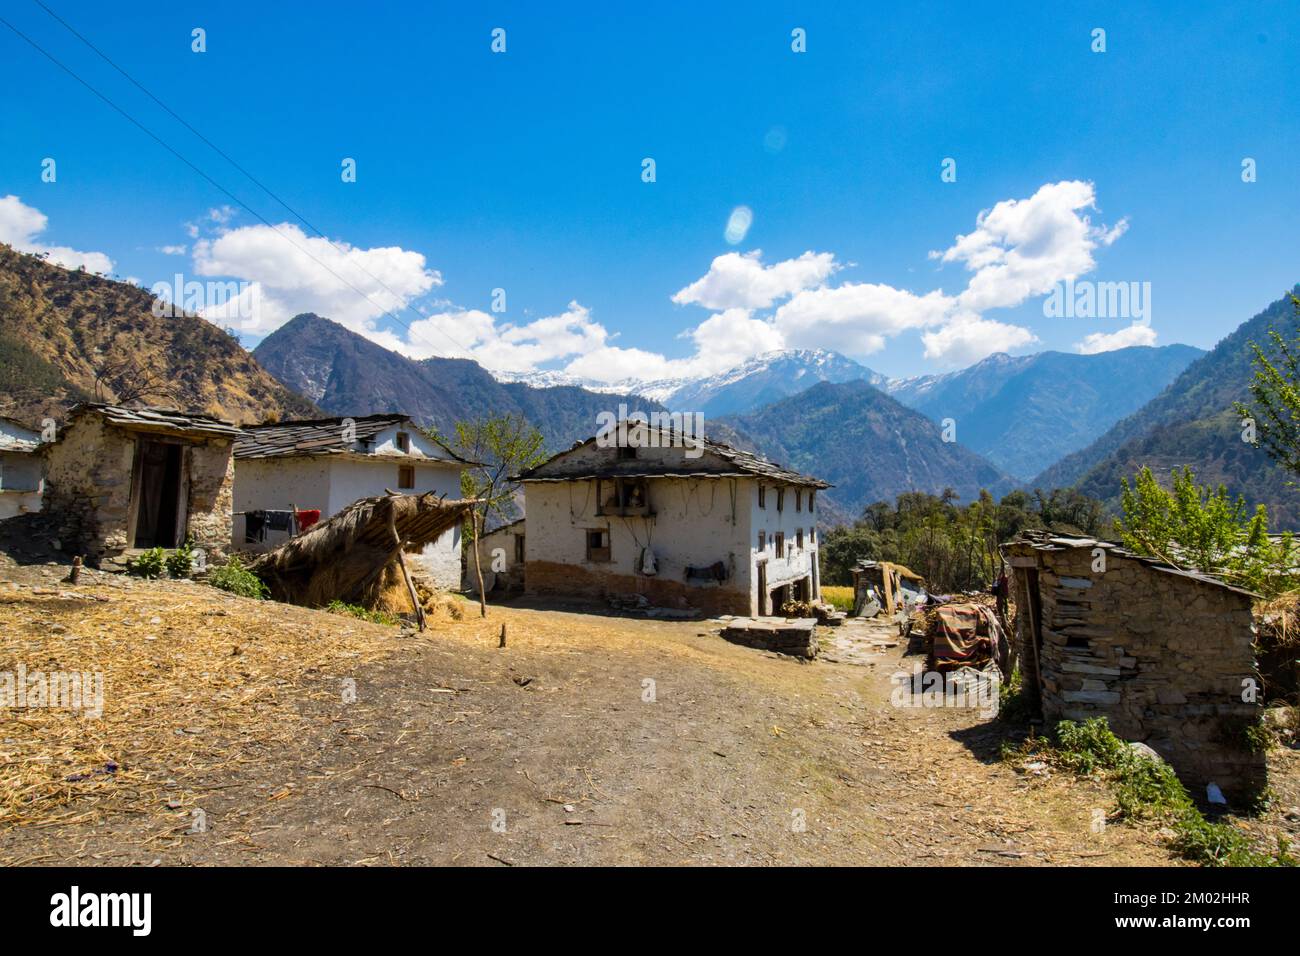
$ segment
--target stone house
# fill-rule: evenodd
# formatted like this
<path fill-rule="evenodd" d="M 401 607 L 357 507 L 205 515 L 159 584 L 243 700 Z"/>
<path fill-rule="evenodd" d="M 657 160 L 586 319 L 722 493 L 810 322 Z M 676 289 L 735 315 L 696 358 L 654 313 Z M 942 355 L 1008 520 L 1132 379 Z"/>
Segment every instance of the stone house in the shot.
<path fill-rule="evenodd" d="M 294 532 L 288 528 L 250 534 L 249 512 L 319 511 L 322 522 L 359 499 L 391 491 L 412 495 L 432 492 L 450 499 L 461 498 L 460 475 L 469 464 L 421 431 L 407 415 L 379 414 L 364 416 L 291 421 L 246 427 L 235 446 L 234 516 L 230 546 L 241 551 L 264 552 L 283 544 Z M 412 556 L 413 569 L 440 588 L 456 588 L 461 583 L 461 530 L 458 524 Z"/>
<path fill-rule="evenodd" d="M 784 468 L 760 457 L 705 438 L 681 442 L 665 430 L 633 423 L 624 442 L 608 443 L 599 436 L 578 443 L 517 478 L 524 490 L 527 536 L 523 547 L 525 590 L 529 595 L 562 595 L 599 599 L 638 594 L 654 605 L 742 615 L 775 615 L 786 600 L 820 600 L 816 495 L 828 483 Z"/>
<path fill-rule="evenodd" d="M 241 430 L 234 424 L 213 417 L 159 408 L 129 408 L 85 402 L 72 408 L 67 421 L 48 448 L 44 510 L 58 517 L 58 537 L 64 551 L 82 555 L 91 566 L 119 558 L 136 550 L 154 547 L 175 548 L 191 538 L 210 560 L 221 555 L 230 537 L 233 475 L 233 445 Z"/>
<path fill-rule="evenodd" d="M 0 417 L 0 519 L 41 510 L 44 483 L 43 478 L 44 465 L 41 434 L 12 419 Z"/>
<path fill-rule="evenodd" d="M 1213 781 L 1226 793 L 1253 794 L 1264 786 L 1264 757 L 1247 744 L 1246 729 L 1260 718 L 1262 696 L 1253 648 L 1252 594 L 1208 575 L 1181 570 L 1096 539 L 1029 532 L 1001 547 L 1010 570 L 1021 672 L 1027 685 L 1038 690 L 1044 718 L 1050 723 L 1063 719 L 1081 721 L 1103 715 L 1119 738 L 1146 743 L 1167 760 L 1188 786 L 1199 788 Z"/>

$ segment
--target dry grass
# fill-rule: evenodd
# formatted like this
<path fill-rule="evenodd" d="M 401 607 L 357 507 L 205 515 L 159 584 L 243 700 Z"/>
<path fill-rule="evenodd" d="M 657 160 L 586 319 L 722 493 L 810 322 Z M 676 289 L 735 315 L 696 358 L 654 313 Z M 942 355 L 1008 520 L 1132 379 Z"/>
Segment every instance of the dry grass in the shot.
<path fill-rule="evenodd" d="M 0 830 L 99 821 L 112 811 L 125 809 L 157 815 L 160 837 L 189 827 L 189 782 L 252 759 L 249 753 L 292 741 L 303 723 L 294 702 L 304 696 L 337 696 L 341 684 L 319 678 L 342 678 L 397 648 L 397 630 L 312 611 L 235 597 L 201 585 L 136 582 L 126 592 L 119 586 L 0 591 L 0 673 L 15 673 L 20 663 L 32 671 L 102 672 L 104 707 L 98 719 L 67 709 L 33 708 L 0 710 Z"/>
<path fill-rule="evenodd" d="M 852 611 L 853 605 L 854 592 L 852 586 L 832 586 L 822 585 L 821 592 L 823 600 L 829 603 L 839 610 Z"/>

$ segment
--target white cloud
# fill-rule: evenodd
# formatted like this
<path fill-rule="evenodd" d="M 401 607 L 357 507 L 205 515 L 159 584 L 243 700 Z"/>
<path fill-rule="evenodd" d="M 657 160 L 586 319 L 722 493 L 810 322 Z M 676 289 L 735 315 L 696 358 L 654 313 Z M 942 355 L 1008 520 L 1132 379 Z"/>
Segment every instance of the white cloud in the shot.
<path fill-rule="evenodd" d="M 706 274 L 673 295 L 672 302 L 679 304 L 697 304 L 711 310 L 720 311 L 736 308 L 750 309 L 767 308 L 777 301 L 801 290 L 819 286 L 840 268 L 832 254 L 807 252 L 796 258 L 763 267 L 761 260 L 761 249 L 744 254 L 730 252 L 715 258 Z"/>
<path fill-rule="evenodd" d="M 490 369 L 517 372 L 532 371 L 545 363 L 593 353 L 605 347 L 609 334 L 603 326 L 593 321 L 589 310 L 574 300 L 563 313 L 538 319 L 519 325 L 506 322 L 499 324 L 493 316 L 480 310 L 456 310 L 435 314 L 411 323 L 410 334 L 397 350 L 417 358 L 440 354 L 471 358 Z"/>
<path fill-rule="evenodd" d="M 801 292 L 775 311 L 774 324 L 790 347 L 827 348 L 851 354 L 865 355 L 881 350 L 889 338 L 907 330 L 941 323 L 954 305 L 952 300 L 937 290 L 921 296 L 886 285 L 865 283 L 845 283 L 837 287 L 825 287 Z"/>
<path fill-rule="evenodd" d="M 1099 246 L 1109 246 L 1127 230 L 1127 220 L 1121 220 L 1114 228 L 1094 227 L 1084 211 L 1096 208 L 1095 189 L 1091 182 L 1065 181 L 1042 186 L 1032 197 L 1022 200 L 1004 200 L 978 215 L 975 231 L 958 237 L 950 249 L 929 254 L 945 263 L 960 262 L 974 273 L 957 303 L 963 308 L 977 312 L 1018 306 L 1032 296 L 1046 294 L 1057 283 L 1090 272 L 1095 266 L 1093 251 Z"/>
<path fill-rule="evenodd" d="M 165 255 L 181 256 L 186 254 L 188 250 L 187 244 L 175 244 L 173 245 L 164 245 L 156 248 L 156 251 Z"/>
<path fill-rule="evenodd" d="M 365 335 L 376 330 L 376 320 L 387 312 L 398 312 L 443 281 L 439 272 L 428 268 L 423 254 L 397 247 L 358 248 L 343 242 L 307 236 L 295 225 L 285 223 L 278 226 L 253 225 L 230 230 L 214 239 L 201 239 L 193 245 L 194 272 L 202 276 L 235 277 L 260 286 L 260 308 L 252 320 L 241 327 L 255 334 L 269 333 L 297 313 L 314 311 Z"/>
<path fill-rule="evenodd" d="M 48 255 L 50 261 L 69 269 L 74 269 L 84 266 L 87 271 L 107 274 L 113 271 L 114 263 L 106 254 L 98 252 L 86 252 L 63 246 L 51 246 L 37 241 L 37 237 L 47 229 L 48 217 L 35 208 L 24 204 L 17 195 L 0 196 L 0 241 L 8 244 L 22 252 Z"/>
<path fill-rule="evenodd" d="M 1136 322 L 1129 326 L 1112 333 L 1093 333 L 1086 336 L 1082 341 L 1075 343 L 1074 348 L 1082 354 L 1094 354 L 1134 346 L 1154 346 L 1158 337 L 1154 329 L 1148 324 Z"/>
<path fill-rule="evenodd" d="M 1003 352 L 1035 342 L 1037 338 L 1030 330 L 1019 326 L 981 318 L 965 312 L 935 331 L 923 333 L 921 337 L 925 348 L 925 356 L 946 365 L 968 365 L 997 352 Z"/>

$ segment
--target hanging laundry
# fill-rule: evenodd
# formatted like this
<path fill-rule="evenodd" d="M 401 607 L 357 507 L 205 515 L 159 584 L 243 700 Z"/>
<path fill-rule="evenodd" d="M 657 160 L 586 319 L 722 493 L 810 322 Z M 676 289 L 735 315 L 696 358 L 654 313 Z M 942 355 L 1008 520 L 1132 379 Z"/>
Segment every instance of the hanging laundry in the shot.
<path fill-rule="evenodd" d="M 266 513 L 262 510 L 245 512 L 245 543 L 253 543 L 265 541 L 266 535 Z"/>
<path fill-rule="evenodd" d="M 266 519 L 266 525 L 268 530 L 289 532 L 292 533 L 294 527 L 293 522 L 293 512 L 285 510 L 268 510 L 264 512 Z"/>
<path fill-rule="evenodd" d="M 311 509 L 309 510 L 298 510 L 296 513 L 299 534 L 304 532 L 319 522 L 322 512 L 318 509 Z"/>

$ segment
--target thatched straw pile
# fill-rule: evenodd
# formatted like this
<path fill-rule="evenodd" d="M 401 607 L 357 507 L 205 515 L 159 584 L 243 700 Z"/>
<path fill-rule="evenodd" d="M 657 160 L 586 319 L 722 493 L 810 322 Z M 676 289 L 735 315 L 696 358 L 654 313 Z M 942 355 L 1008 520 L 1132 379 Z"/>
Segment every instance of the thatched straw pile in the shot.
<path fill-rule="evenodd" d="M 1256 655 L 1264 686 L 1266 701 L 1286 700 L 1294 704 L 1300 703 L 1300 591 L 1292 591 L 1256 604 L 1255 613 L 1257 626 Z"/>
<path fill-rule="evenodd" d="M 274 599 L 307 607 L 321 607 L 335 600 L 372 607 L 380 603 L 385 591 L 393 587 L 392 571 L 387 577 L 384 570 L 396 562 L 399 548 L 392 535 L 393 523 L 406 551 L 422 548 L 465 519 L 476 502 L 469 500 L 447 501 L 430 492 L 420 496 L 384 495 L 359 499 L 328 520 L 255 560 L 249 569 L 266 583 Z"/>

